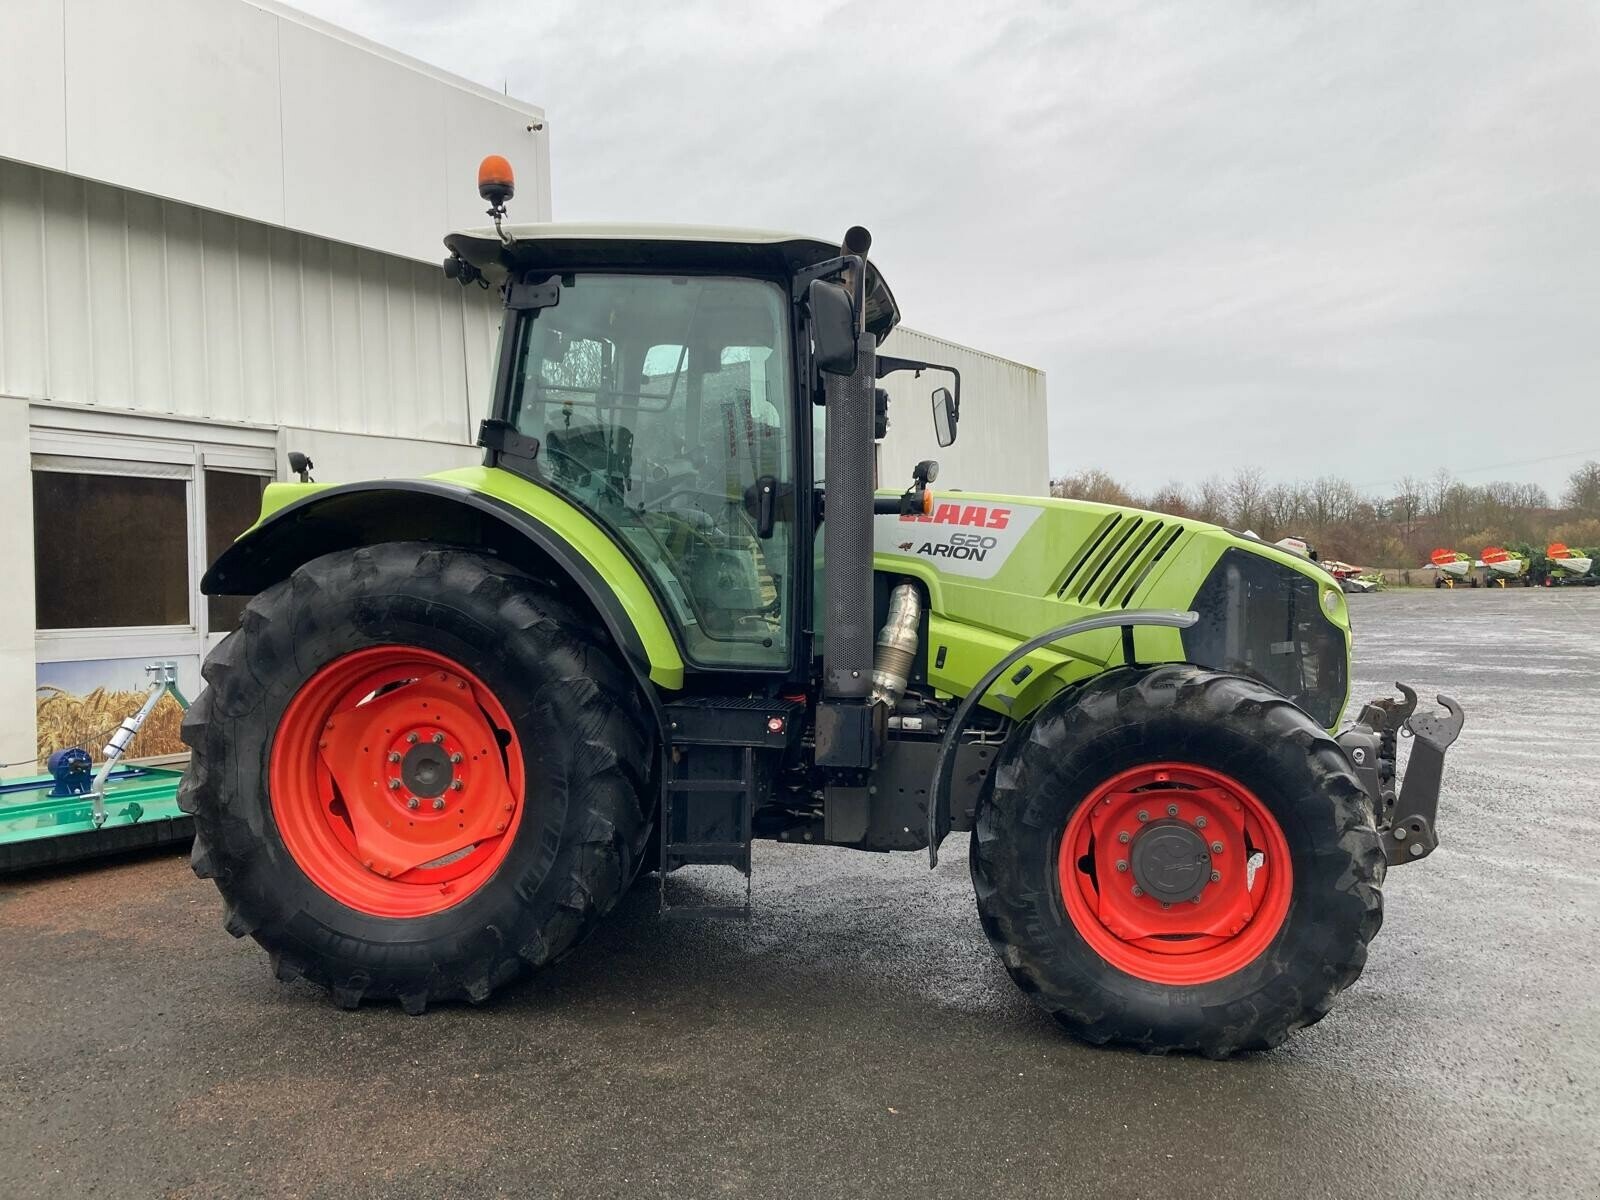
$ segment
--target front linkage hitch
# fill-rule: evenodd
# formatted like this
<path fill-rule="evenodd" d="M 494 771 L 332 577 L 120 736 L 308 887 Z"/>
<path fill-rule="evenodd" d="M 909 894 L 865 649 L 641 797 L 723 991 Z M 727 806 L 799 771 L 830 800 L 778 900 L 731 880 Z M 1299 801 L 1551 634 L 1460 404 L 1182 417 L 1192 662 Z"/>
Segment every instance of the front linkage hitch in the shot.
<path fill-rule="evenodd" d="M 1376 826 L 1383 838 L 1387 861 L 1391 866 L 1419 860 L 1433 851 L 1438 843 L 1436 823 L 1445 752 L 1458 736 L 1464 724 L 1464 711 L 1453 699 L 1440 693 L 1436 698 L 1446 712 L 1416 715 L 1417 696 L 1414 690 L 1397 682 L 1402 699 L 1384 697 L 1365 704 L 1355 724 L 1338 735 L 1337 741 L 1345 749 L 1373 803 Z M 1403 734 L 1412 737 L 1414 742 L 1404 781 L 1397 786 L 1397 740 Z"/>

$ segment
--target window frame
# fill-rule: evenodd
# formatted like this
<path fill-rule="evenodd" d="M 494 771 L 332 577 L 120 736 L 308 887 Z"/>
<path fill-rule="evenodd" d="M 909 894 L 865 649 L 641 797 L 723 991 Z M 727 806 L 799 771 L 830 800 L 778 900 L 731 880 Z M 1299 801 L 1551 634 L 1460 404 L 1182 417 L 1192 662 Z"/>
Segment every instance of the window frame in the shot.
<path fill-rule="evenodd" d="M 35 404 L 31 413 L 29 475 L 38 470 L 184 480 L 185 490 L 187 584 L 190 620 L 187 624 L 80 628 L 34 628 L 35 660 L 39 664 L 121 658 L 172 658 L 205 656 L 229 632 L 210 630 L 207 599 L 198 588 L 206 567 L 205 470 L 220 470 L 260 476 L 270 483 L 277 478 L 277 432 L 247 428 L 217 428 L 120 412 L 95 413 Z M 35 556 L 39 551 L 36 526 L 30 521 L 29 535 Z"/>

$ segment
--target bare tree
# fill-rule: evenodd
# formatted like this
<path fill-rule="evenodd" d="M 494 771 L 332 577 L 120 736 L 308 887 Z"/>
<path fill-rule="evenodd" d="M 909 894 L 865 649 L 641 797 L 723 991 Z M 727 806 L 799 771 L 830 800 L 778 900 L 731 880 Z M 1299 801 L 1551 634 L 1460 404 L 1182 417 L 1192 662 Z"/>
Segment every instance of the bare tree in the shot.
<path fill-rule="evenodd" d="M 1091 469 L 1051 482 L 1051 495 L 1056 497 L 1078 499 L 1123 506 L 1138 506 L 1138 502 L 1132 494 L 1107 473 L 1099 469 Z"/>
<path fill-rule="evenodd" d="M 1240 467 L 1235 473 L 1227 488 L 1227 505 L 1230 522 L 1237 529 L 1264 533 L 1263 501 L 1265 489 L 1261 469 L 1254 467 Z"/>
<path fill-rule="evenodd" d="M 1180 483 L 1170 482 L 1156 491 L 1147 501 L 1148 507 L 1154 511 L 1180 517 L 1190 517 L 1195 515 L 1194 502 L 1188 489 Z"/>
<path fill-rule="evenodd" d="M 1583 516 L 1600 516 L 1600 461 L 1588 460 L 1569 476 L 1568 484 L 1563 496 L 1563 506 Z"/>
<path fill-rule="evenodd" d="M 1303 504 L 1299 489 L 1291 485 L 1277 484 L 1266 490 L 1263 499 L 1264 523 L 1267 527 L 1262 534 L 1276 539 L 1292 535 L 1301 522 L 1303 515 Z"/>
<path fill-rule="evenodd" d="M 1126 506 L 1148 507 L 1156 511 L 1254 531 L 1269 541 L 1292 535 L 1307 538 L 1324 558 L 1387 566 L 1412 566 L 1424 560 L 1431 549 L 1439 546 L 1475 554 L 1493 544 L 1534 556 L 1553 540 L 1593 550 L 1600 541 L 1600 508 L 1590 515 L 1583 508 L 1588 486 L 1600 487 L 1600 464 L 1590 463 L 1569 480 L 1566 510 L 1552 508 L 1547 491 L 1536 484 L 1496 482 L 1476 486 L 1462 483 L 1443 470 L 1429 480 L 1406 478 L 1397 482 L 1397 494 L 1381 501 L 1364 496 L 1344 478 L 1329 475 L 1307 483 L 1265 485 L 1261 471 L 1246 467 L 1227 480 L 1212 475 L 1192 489 L 1172 481 L 1144 500 L 1103 471 L 1091 469 L 1052 483 L 1052 494 Z"/>
<path fill-rule="evenodd" d="M 1194 508 L 1194 515 L 1199 519 L 1213 523 L 1226 524 L 1228 517 L 1228 496 L 1226 486 L 1219 476 L 1209 476 L 1200 483 L 1195 499 Z"/>
<path fill-rule="evenodd" d="M 1402 537 L 1409 542 L 1421 524 L 1428 507 L 1428 483 L 1420 478 L 1408 476 L 1397 481 L 1397 491 L 1390 503 L 1391 519 L 1399 526 Z"/>

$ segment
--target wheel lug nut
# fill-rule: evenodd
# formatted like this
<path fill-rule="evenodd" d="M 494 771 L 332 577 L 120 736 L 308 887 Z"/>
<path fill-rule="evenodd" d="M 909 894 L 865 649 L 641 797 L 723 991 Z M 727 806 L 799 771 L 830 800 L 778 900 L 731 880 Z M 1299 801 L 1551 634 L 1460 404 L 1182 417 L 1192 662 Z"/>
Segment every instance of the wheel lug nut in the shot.
<path fill-rule="evenodd" d="M 1166 810 L 1168 817 L 1175 817 L 1178 815 L 1179 809 L 1176 804 L 1169 804 Z"/>
<path fill-rule="evenodd" d="M 1222 877 L 1220 871 L 1214 870 L 1210 874 L 1210 881 L 1214 883 L 1216 882 L 1220 882 Z"/>
<path fill-rule="evenodd" d="M 1145 810 L 1140 810 L 1137 814 L 1138 821 L 1142 823 L 1149 821 L 1149 813 Z"/>
<path fill-rule="evenodd" d="M 442 731 L 436 731 L 432 736 L 432 742 L 435 744 L 442 744 L 446 738 Z"/>
<path fill-rule="evenodd" d="M 1129 870 L 1129 865 L 1126 860 L 1118 860 L 1116 863 L 1116 869 L 1120 874 Z"/>
<path fill-rule="evenodd" d="M 1136 884 L 1132 888 L 1132 896 L 1139 897 L 1144 895 L 1142 887 Z"/>
<path fill-rule="evenodd" d="M 413 796 L 407 800 L 407 808 L 410 810 L 415 810 L 419 808 L 420 802 L 417 797 Z"/>
<path fill-rule="evenodd" d="M 1163 910 L 1170 910 L 1171 906 L 1170 902 L 1162 902 L 1161 906 Z"/>
<path fill-rule="evenodd" d="M 449 757 L 449 761 L 453 764 L 458 764 L 463 761 L 463 755 L 459 752 L 452 752 Z"/>
<path fill-rule="evenodd" d="M 402 757 L 398 751 L 392 751 L 388 753 L 387 758 L 390 763 L 399 763 Z"/>
<path fill-rule="evenodd" d="M 1130 841 L 1130 834 L 1126 831 L 1121 831 L 1118 835 L 1118 842 L 1125 844 Z"/>
<path fill-rule="evenodd" d="M 460 791 L 464 789 L 464 784 L 460 779 L 450 781 L 450 787 L 452 791 Z"/>
<path fill-rule="evenodd" d="M 390 779 L 388 782 L 388 786 L 390 790 L 398 790 L 401 786 L 400 780 L 396 779 Z"/>
<path fill-rule="evenodd" d="M 414 731 L 406 734 L 406 741 L 411 744 L 416 744 L 419 740 L 419 735 Z"/>
<path fill-rule="evenodd" d="M 1199 905 L 1201 902 L 1201 897 L 1197 895 L 1191 898 L 1190 903 L 1194 905 Z"/>
<path fill-rule="evenodd" d="M 1211 842 L 1211 849 L 1212 853 L 1217 854 L 1223 853 L 1224 849 L 1223 843 L 1220 840 Z"/>
<path fill-rule="evenodd" d="M 435 811 L 439 811 L 445 809 L 446 802 L 441 798 L 435 798 L 433 801 L 432 806 Z"/>
<path fill-rule="evenodd" d="M 1203 815 L 1201 815 L 1196 817 L 1194 824 L 1198 828 L 1205 828 L 1208 824 L 1208 819 Z"/>

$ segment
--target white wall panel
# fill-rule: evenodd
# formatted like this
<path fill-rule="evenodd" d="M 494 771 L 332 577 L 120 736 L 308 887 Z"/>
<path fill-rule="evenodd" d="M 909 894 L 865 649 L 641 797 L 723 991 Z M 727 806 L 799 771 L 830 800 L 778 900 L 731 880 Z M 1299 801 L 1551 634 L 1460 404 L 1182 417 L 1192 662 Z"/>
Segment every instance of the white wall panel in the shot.
<path fill-rule="evenodd" d="M 441 238 L 450 228 L 484 223 L 474 184 L 476 163 L 486 152 L 504 153 L 518 172 L 518 219 L 550 219 L 548 144 L 542 110 L 472 84 L 268 0 L 0 0 L 0 157 L 425 262 L 442 258 Z"/>
<path fill-rule="evenodd" d="M 172 319 L 168 306 L 163 201 L 137 193 L 123 192 L 124 218 L 127 223 L 126 266 L 130 303 L 128 317 L 131 365 L 129 395 L 142 397 L 169 395 L 174 391 L 171 348 L 168 332 Z"/>
<path fill-rule="evenodd" d="M 65 78 L 68 172 L 160 195 L 175 197 L 266 222 L 283 221 L 283 164 L 279 107 L 278 18 L 249 4 L 206 0 L 65 0 Z"/>
<path fill-rule="evenodd" d="M 447 230 L 445 147 L 446 119 L 441 103 L 443 88 L 435 80 L 310 28 L 283 21 L 279 30 L 284 79 L 295 81 L 282 95 L 284 212 L 287 225 L 358 245 L 371 245 L 374 224 L 381 226 L 383 246 L 436 247 Z M 453 182 L 474 196 L 475 173 Z M 417 153 L 423 147 L 436 147 L 434 153 Z"/>
<path fill-rule="evenodd" d="M 66 164 L 66 128 L 65 83 L 62 59 L 64 40 L 64 0 L 5 0 L 0 12 L 4 32 L 0 32 L 0 158 L 12 158 L 62 170 Z"/>
<path fill-rule="evenodd" d="M 10 219 L 0 219 L 0 363 L 12 363 L 11 372 L 20 378 L 42 378 L 47 375 L 49 353 L 45 298 L 39 286 L 45 274 L 43 218 L 40 194 L 44 173 L 0 160 L 0 203 Z"/>
<path fill-rule="evenodd" d="M 486 408 L 500 308 L 493 293 L 448 282 L 437 267 L 307 236 L 12 163 L 0 162 L 0 394 L 139 412 L 457 443 L 470 442 Z"/>
<path fill-rule="evenodd" d="M 880 485 L 899 488 L 910 484 L 911 469 L 919 459 L 932 458 L 941 462 L 936 490 L 956 489 L 1046 496 L 1049 480 L 1045 375 L 1039 370 L 902 327 L 892 333 L 882 348 L 884 354 L 952 365 L 962 374 L 962 419 L 955 444 L 945 449 L 938 446 L 931 415 L 930 396 L 935 387 L 949 386 L 949 374 L 928 372 L 916 380 L 909 372 L 892 375 L 883 384 L 891 395 L 890 428 L 880 451 Z"/>
<path fill-rule="evenodd" d="M 0 522 L 0 554 L 10 566 L 5 588 L 0 590 L 0 711 L 6 714 L 0 725 L 0 763 L 22 763 L 14 773 L 29 773 L 35 746 L 36 682 L 34 656 L 35 601 L 35 573 L 33 569 L 33 499 L 30 468 L 29 408 L 26 404 L 0 396 L 0 479 L 5 480 L 5 519 Z"/>

